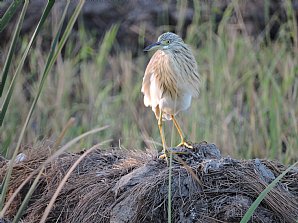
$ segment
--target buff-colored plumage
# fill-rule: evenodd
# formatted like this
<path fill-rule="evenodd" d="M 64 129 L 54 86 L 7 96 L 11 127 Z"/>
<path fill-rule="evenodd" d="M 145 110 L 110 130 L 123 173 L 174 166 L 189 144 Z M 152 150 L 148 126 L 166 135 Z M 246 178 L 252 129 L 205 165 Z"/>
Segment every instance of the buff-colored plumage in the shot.
<path fill-rule="evenodd" d="M 174 117 L 181 111 L 188 109 L 191 103 L 192 97 L 198 97 L 199 93 L 199 87 L 200 79 L 197 64 L 191 50 L 183 41 L 179 36 L 173 33 L 168 32 L 163 34 L 158 38 L 158 42 L 147 47 L 144 51 L 149 51 L 153 49 L 157 49 L 147 66 L 143 79 L 142 90 L 141 90 L 144 95 L 144 102 L 145 106 L 151 106 L 156 116 L 159 121 L 160 129 L 162 132 L 161 125 L 162 118 L 169 119 L 167 120 L 173 119 L 174 123 L 177 128 L 182 140 L 181 145 L 187 145 L 182 135 L 182 132 Z M 163 136 L 161 131 L 162 139 L 163 140 Z M 164 146 L 165 148 L 165 143 L 163 141 Z"/>

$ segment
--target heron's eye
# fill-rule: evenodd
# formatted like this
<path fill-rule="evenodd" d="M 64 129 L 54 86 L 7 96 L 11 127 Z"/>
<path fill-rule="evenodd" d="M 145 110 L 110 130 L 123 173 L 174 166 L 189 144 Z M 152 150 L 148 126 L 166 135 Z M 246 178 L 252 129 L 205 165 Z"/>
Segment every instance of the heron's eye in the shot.
<path fill-rule="evenodd" d="M 162 43 L 164 45 L 169 45 L 171 41 L 169 40 L 163 40 Z"/>

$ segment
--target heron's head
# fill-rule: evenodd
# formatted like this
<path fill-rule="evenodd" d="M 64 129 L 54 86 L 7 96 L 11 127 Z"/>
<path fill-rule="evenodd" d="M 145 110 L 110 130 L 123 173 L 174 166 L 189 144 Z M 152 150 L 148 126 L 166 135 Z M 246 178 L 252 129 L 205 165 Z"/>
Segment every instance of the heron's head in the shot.
<path fill-rule="evenodd" d="M 150 45 L 145 48 L 144 51 L 158 50 L 167 50 L 176 49 L 174 48 L 180 45 L 185 43 L 183 41 L 178 35 L 170 32 L 166 32 L 159 36 L 157 42 Z"/>

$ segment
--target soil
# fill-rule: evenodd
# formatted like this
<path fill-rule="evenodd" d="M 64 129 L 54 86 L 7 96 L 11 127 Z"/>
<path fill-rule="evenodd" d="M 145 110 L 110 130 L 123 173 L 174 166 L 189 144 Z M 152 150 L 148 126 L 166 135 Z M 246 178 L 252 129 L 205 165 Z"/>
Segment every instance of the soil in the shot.
<path fill-rule="evenodd" d="M 118 223 L 131 222 L 167 222 L 167 216 L 169 189 L 169 167 L 166 160 L 159 159 L 155 152 L 128 151 L 119 149 L 107 150 L 96 149 L 88 154 L 73 171 L 56 200 L 47 219 L 47 222 L 110 222 Z M 274 180 L 286 167 L 278 162 L 258 159 L 248 160 L 239 160 L 228 157 L 222 157 L 216 145 L 203 142 L 194 146 L 194 151 L 183 148 L 172 148 L 171 151 L 175 152 L 172 159 L 171 200 L 172 222 L 239 222 L 252 203 L 268 184 Z M 298 218 L 298 168 L 291 170 L 269 193 L 254 213 L 252 222 L 295 222 Z M 69 169 L 84 152 L 79 153 L 64 153 L 47 165 L 41 177 L 22 218 L 23 222 L 38 222 L 61 181 Z M 15 164 L 9 188 L 8 199 L 24 180 L 48 158 L 53 152 L 51 146 L 46 143 L 41 143 L 40 145 L 24 151 L 22 160 Z M 23 188 L 6 213 L 5 218 L 7 222 L 13 218 L 34 179 L 35 175 L 32 180 Z M 0 180 L 2 181 L 9 161 L 1 161 L 0 166 Z"/>

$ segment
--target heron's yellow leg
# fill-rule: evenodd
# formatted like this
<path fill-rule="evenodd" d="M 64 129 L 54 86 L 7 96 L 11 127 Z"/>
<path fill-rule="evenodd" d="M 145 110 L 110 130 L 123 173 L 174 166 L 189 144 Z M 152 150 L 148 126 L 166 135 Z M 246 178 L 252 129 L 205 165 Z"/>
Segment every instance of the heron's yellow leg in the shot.
<path fill-rule="evenodd" d="M 159 129 L 162 142 L 163 148 L 163 152 L 166 157 L 166 151 L 167 153 L 166 148 L 166 146 L 165 139 L 162 126 L 162 111 L 160 110 L 158 121 L 158 125 Z M 163 154 L 161 158 L 164 158 Z"/>
<path fill-rule="evenodd" d="M 180 126 L 177 121 L 174 117 L 174 115 L 171 115 L 171 117 L 176 128 L 181 138 L 181 143 L 177 145 L 177 147 L 182 146 L 186 146 L 184 147 L 191 148 L 192 150 L 193 146 L 192 146 L 186 142 L 183 136 L 183 133 Z"/>

